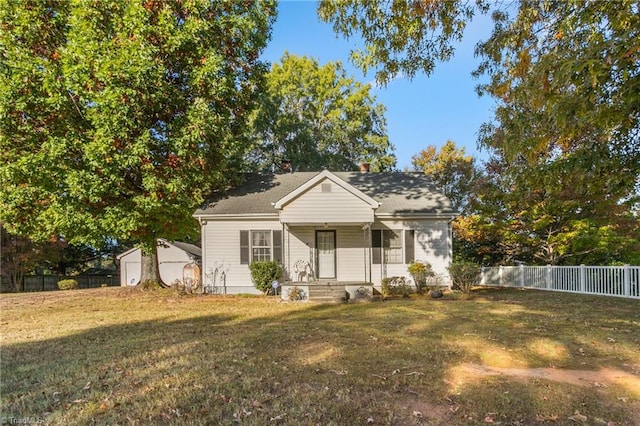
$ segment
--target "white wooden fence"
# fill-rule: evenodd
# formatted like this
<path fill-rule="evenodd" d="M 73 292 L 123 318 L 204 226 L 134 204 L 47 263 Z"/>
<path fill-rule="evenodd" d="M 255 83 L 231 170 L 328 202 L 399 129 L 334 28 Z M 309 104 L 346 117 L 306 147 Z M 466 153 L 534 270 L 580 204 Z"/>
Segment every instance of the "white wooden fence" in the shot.
<path fill-rule="evenodd" d="M 521 266 L 482 267 L 480 285 L 493 286 L 518 287 L 545 290 L 640 299 L 640 266 L 548 266 Z"/>

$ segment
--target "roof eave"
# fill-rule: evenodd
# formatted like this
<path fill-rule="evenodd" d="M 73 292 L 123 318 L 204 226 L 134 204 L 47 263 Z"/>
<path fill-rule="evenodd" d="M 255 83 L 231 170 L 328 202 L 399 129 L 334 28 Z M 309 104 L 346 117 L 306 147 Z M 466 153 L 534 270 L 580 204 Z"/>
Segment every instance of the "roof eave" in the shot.
<path fill-rule="evenodd" d="M 193 217 L 199 220 L 227 220 L 231 219 L 238 220 L 244 220 L 267 219 L 274 219 L 278 220 L 279 216 L 277 212 L 271 213 L 245 213 L 241 214 L 229 213 L 224 214 L 216 213 L 203 213 L 194 213 Z"/>
<path fill-rule="evenodd" d="M 405 212 L 401 213 L 375 213 L 376 218 L 385 219 L 391 219 L 395 218 L 404 219 L 450 219 L 448 220 L 454 219 L 459 216 L 459 212 Z"/>

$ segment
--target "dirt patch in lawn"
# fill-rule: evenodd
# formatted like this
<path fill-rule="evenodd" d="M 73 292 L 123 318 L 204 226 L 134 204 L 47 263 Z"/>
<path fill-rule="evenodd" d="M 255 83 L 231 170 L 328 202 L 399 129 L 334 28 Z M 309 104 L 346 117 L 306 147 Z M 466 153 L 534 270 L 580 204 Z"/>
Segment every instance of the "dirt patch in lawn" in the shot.
<path fill-rule="evenodd" d="M 434 425 L 447 425 L 453 423 L 454 417 L 458 407 L 454 405 L 444 402 L 440 403 L 424 401 L 414 397 L 409 397 L 397 402 L 395 406 L 402 419 L 407 420 L 407 424 L 425 424 Z"/>
<path fill-rule="evenodd" d="M 618 385 L 628 390 L 636 397 L 640 398 L 640 371 L 629 372 L 618 369 L 608 368 L 596 371 L 592 370 L 570 370 L 554 368 L 502 368 L 470 363 L 466 363 L 452 369 L 453 381 L 456 385 L 462 385 L 466 382 L 472 381 L 478 377 L 493 375 L 498 375 L 525 378 L 538 378 L 563 383 L 585 386 L 605 387 L 612 385 Z"/>
<path fill-rule="evenodd" d="M 510 377 L 518 379 L 539 379 L 585 387 L 594 387 L 604 389 L 614 385 L 624 390 L 629 397 L 622 398 L 629 403 L 630 412 L 636 424 L 640 424 L 640 365 L 632 365 L 626 366 L 630 371 L 613 368 L 606 368 L 599 370 L 571 370 L 555 368 L 510 368 L 496 367 L 472 363 L 464 363 L 450 369 L 447 381 L 454 390 L 463 388 L 467 385 L 474 383 L 487 376 L 495 376 Z"/>

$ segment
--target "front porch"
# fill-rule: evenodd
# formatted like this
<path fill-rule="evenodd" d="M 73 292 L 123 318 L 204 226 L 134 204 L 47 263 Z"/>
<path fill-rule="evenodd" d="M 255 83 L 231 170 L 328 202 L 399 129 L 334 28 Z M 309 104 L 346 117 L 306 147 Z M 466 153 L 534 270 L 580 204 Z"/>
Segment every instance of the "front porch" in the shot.
<path fill-rule="evenodd" d="M 369 227 L 361 224 L 308 224 L 294 226 L 286 223 L 283 227 L 282 261 L 285 283 L 295 283 L 299 286 L 313 285 L 317 286 L 321 283 L 340 283 L 346 286 L 376 282 L 372 274 L 370 232 Z"/>
<path fill-rule="evenodd" d="M 348 281 L 326 280 L 321 279 L 313 281 L 287 281 L 282 284 L 281 293 L 282 300 L 289 301 L 306 301 L 322 303 L 339 303 L 363 301 L 370 300 L 374 293 L 374 284 L 361 281 Z"/>

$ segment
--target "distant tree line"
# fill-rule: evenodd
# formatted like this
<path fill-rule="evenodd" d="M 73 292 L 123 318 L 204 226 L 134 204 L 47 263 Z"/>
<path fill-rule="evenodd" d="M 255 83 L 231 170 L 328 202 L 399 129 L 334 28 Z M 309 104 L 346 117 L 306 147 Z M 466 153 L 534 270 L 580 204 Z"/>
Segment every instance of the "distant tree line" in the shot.
<path fill-rule="evenodd" d="M 116 273 L 115 254 L 127 249 L 127 245 L 119 244 L 115 242 L 107 243 L 100 247 L 94 247 L 82 244 L 78 245 L 71 244 L 59 237 L 46 241 L 34 241 L 27 237 L 9 233 L 1 222 L 0 225 L 0 278 L 3 289 L 9 288 L 15 291 L 23 291 L 24 275 L 45 274 L 63 276 L 85 273 L 102 274 L 108 271 L 112 274 Z"/>

